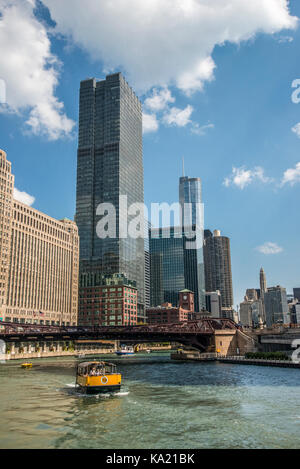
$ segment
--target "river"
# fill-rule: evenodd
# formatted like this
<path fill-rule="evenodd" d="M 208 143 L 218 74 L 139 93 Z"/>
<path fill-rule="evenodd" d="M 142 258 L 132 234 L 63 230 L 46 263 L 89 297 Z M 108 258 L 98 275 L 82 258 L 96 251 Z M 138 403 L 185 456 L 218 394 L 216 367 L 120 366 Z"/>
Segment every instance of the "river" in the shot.
<path fill-rule="evenodd" d="M 106 360 L 115 362 L 123 376 L 123 387 L 119 394 L 112 396 L 84 396 L 77 393 L 74 388 L 76 358 L 35 359 L 31 370 L 21 370 L 20 361 L 11 361 L 0 365 L 0 448 L 43 448 L 166 449 L 231 448 L 300 448 L 300 370 L 291 369 L 210 363 L 172 362 L 168 353 L 153 353 L 148 355 L 138 354 L 132 357 L 101 356 Z"/>

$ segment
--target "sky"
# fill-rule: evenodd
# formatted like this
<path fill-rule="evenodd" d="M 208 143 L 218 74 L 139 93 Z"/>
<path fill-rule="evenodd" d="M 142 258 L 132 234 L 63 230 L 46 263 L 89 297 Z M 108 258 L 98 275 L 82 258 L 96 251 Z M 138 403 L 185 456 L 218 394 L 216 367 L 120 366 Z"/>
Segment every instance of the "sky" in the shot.
<path fill-rule="evenodd" d="M 298 1 L 274 0 L 148 0 L 42 0 L 0 0 L 0 148 L 6 151 L 15 175 L 16 198 L 56 218 L 73 218 L 75 210 L 78 104 L 80 80 L 90 77 L 102 79 L 109 73 L 120 70 L 143 102 L 145 203 L 149 205 L 153 202 L 178 202 L 178 186 L 184 156 L 186 176 L 202 178 L 206 229 L 219 230 L 231 239 L 232 265 L 235 305 L 242 301 L 246 288 L 259 288 L 259 269 L 264 266 L 269 286 L 282 285 L 290 292 L 300 284 L 300 220 L 299 216 L 300 170 L 300 5 Z"/>

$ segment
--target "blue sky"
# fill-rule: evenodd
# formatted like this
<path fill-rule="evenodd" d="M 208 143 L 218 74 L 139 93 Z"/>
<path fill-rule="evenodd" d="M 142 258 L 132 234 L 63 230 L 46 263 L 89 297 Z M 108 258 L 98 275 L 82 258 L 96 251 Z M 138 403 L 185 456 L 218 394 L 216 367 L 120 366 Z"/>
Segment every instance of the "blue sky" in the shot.
<path fill-rule="evenodd" d="M 80 2 L 74 0 L 71 16 L 67 14 L 69 1 L 46 0 L 37 4 L 32 0 L 17 1 L 0 0 L 1 22 L 7 25 L 0 32 L 0 49 L 7 62 L 0 65 L 0 77 L 7 83 L 7 104 L 0 107 L 0 147 L 6 151 L 13 166 L 16 187 L 35 198 L 34 207 L 56 218 L 73 217 L 75 210 L 78 93 L 80 80 L 92 76 L 104 79 L 106 71 L 122 70 L 144 103 L 144 112 L 148 115 L 144 138 L 145 203 L 178 201 L 178 180 L 181 174 L 181 159 L 185 158 L 186 176 L 202 178 L 205 209 L 205 226 L 211 230 L 218 229 L 231 238 L 233 279 L 235 304 L 242 300 L 246 288 L 258 287 L 260 266 L 266 270 L 268 286 L 282 284 L 289 291 L 300 284 L 300 269 L 298 259 L 300 248 L 299 192 L 300 188 L 300 142 L 300 106 L 291 101 L 292 82 L 300 76 L 299 54 L 300 46 L 300 29 L 294 17 L 300 17 L 300 4 L 279 0 L 259 1 L 255 12 L 241 0 L 217 0 L 206 21 L 206 14 L 207 0 L 186 0 L 183 20 L 174 21 L 174 28 L 164 33 L 169 1 L 146 0 L 148 11 L 136 6 L 136 17 L 122 15 L 125 29 L 115 36 L 116 26 L 107 7 L 94 25 L 89 9 L 108 3 L 104 0 L 88 0 L 84 10 Z M 142 22 L 146 17 L 145 34 L 132 28 L 132 21 Z M 15 45 L 11 39 L 22 23 L 22 33 Z M 225 22 L 222 8 L 229 6 L 231 10 Z M 137 48 L 135 34 L 140 36 L 143 47 Z M 19 50 L 21 66 L 16 67 L 13 58 L 18 58 Z M 180 11 L 182 0 L 174 0 Z M 127 6 L 135 4 L 136 0 L 128 0 Z M 207 21 L 211 38 L 205 30 Z M 104 41 L 110 31 L 109 44 Z"/>

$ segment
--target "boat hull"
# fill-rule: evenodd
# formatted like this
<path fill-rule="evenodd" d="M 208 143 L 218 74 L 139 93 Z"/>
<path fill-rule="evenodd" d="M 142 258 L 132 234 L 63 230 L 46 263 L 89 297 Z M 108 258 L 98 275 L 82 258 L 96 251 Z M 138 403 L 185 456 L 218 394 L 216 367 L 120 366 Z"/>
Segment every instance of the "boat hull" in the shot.
<path fill-rule="evenodd" d="M 84 394 L 93 395 L 97 394 L 114 393 L 120 391 L 121 387 L 121 385 L 103 385 L 101 386 L 90 386 L 84 387 L 80 386 L 78 387 L 78 391 Z"/>

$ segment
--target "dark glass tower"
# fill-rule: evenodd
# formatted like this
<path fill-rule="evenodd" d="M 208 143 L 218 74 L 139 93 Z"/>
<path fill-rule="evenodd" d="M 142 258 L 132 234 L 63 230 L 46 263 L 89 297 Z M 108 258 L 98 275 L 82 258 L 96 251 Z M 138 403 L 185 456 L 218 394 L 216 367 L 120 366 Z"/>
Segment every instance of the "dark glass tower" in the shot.
<path fill-rule="evenodd" d="M 195 309 L 198 311 L 206 306 L 202 303 L 205 301 L 205 289 L 199 289 L 199 250 L 191 247 L 195 246 L 196 233 L 194 227 L 186 227 L 184 231 L 181 227 L 172 227 L 168 228 L 152 228 L 150 231 L 151 235 L 150 240 L 151 278 L 151 306 L 158 306 L 162 304 L 162 300 L 178 306 L 179 296 L 179 292 L 184 289 L 188 289 L 195 293 Z M 204 279 L 204 272 L 201 278 Z M 201 265 L 203 270 L 203 262 Z"/>
<path fill-rule="evenodd" d="M 82 273 L 92 271 L 107 274 L 119 273 L 125 275 L 130 281 L 136 281 L 138 292 L 138 319 L 144 319 L 144 299 L 145 267 L 144 238 L 119 237 L 119 221 L 125 218 L 127 208 L 121 208 L 119 196 L 127 196 L 128 208 L 132 203 L 144 203 L 142 133 L 142 110 L 140 101 L 123 77 L 121 72 L 107 76 L 105 80 L 88 79 L 81 82 L 80 91 L 79 134 L 77 168 L 76 221 L 78 226 L 80 239 L 80 269 Z M 112 203 L 116 211 L 116 237 L 100 239 L 96 232 L 96 227 L 101 218 L 96 214 L 98 206 L 103 203 Z"/>
<path fill-rule="evenodd" d="M 209 230 L 206 230 L 206 236 L 204 246 L 205 277 L 206 289 L 207 292 L 214 292 L 218 290 L 221 292 L 222 308 L 230 309 L 233 305 L 233 293 L 232 280 L 231 261 L 230 240 L 228 237 L 222 236 L 219 230 L 215 230 L 213 235 Z"/>

